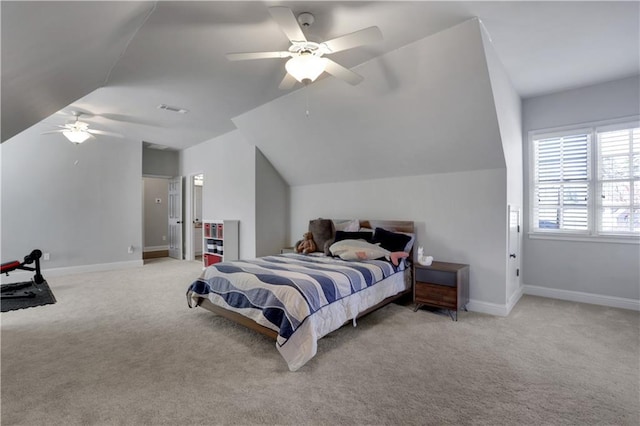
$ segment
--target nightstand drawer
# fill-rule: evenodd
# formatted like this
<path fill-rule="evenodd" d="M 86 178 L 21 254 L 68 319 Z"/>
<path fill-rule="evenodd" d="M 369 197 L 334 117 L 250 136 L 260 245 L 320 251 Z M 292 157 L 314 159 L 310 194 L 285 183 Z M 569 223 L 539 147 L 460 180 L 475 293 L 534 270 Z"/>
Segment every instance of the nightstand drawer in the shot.
<path fill-rule="evenodd" d="M 430 283 L 452 287 L 457 287 L 457 274 L 454 272 L 434 270 L 422 268 L 416 268 L 415 273 L 415 280 L 421 282 Z"/>
<path fill-rule="evenodd" d="M 415 282 L 415 302 L 420 303 L 435 304 L 440 306 L 449 307 L 453 309 L 457 309 L 457 291 L 456 287 L 451 287 L 439 285 L 427 284 L 429 283 Z"/>

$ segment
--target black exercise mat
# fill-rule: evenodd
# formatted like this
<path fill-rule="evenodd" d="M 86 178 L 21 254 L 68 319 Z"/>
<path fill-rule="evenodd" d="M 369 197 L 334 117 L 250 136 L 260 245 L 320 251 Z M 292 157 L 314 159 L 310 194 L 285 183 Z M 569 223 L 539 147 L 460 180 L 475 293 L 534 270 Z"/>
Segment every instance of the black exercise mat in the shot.
<path fill-rule="evenodd" d="M 56 303 L 56 300 L 46 280 L 40 284 L 36 284 L 31 281 L 29 282 L 6 284 L 1 286 L 0 298 L 1 312 L 22 309 Z M 27 296 L 25 297 L 11 297 L 9 296 Z"/>

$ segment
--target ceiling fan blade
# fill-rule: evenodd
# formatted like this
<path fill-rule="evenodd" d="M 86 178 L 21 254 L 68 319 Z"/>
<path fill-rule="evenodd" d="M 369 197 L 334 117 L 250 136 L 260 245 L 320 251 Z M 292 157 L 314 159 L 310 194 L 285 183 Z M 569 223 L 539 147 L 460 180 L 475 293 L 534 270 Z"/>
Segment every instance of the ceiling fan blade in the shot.
<path fill-rule="evenodd" d="M 87 129 L 86 131 L 90 134 L 109 136 L 121 138 L 125 138 L 122 134 L 106 131 L 91 129 Z"/>
<path fill-rule="evenodd" d="M 287 51 L 275 51 L 271 52 L 259 52 L 237 53 L 227 53 L 226 55 L 227 59 L 231 61 L 248 60 L 258 59 L 279 58 L 283 58 L 290 57 L 291 53 Z"/>
<path fill-rule="evenodd" d="M 71 109 L 68 110 L 68 111 L 64 109 L 56 112 L 55 114 L 71 117 L 78 118 L 80 118 L 80 116 L 88 117 L 92 117 L 95 115 L 88 111 L 75 107 L 66 107 Z"/>
<path fill-rule="evenodd" d="M 327 53 L 333 53 L 376 42 L 381 41 L 383 38 L 381 31 L 377 26 L 373 26 L 361 30 L 332 39 L 320 44 L 330 51 Z"/>
<path fill-rule="evenodd" d="M 291 42 L 306 42 L 307 40 L 298 23 L 298 22 L 291 9 L 283 6 L 275 6 L 268 9 L 271 15 Z"/>
<path fill-rule="evenodd" d="M 327 60 L 326 64 L 325 71 L 333 76 L 343 80 L 352 85 L 356 85 L 363 81 L 364 77 L 331 60 L 327 58 L 324 58 Z"/>
<path fill-rule="evenodd" d="M 279 86 L 279 89 L 286 90 L 290 89 L 294 86 L 297 81 L 295 78 L 288 73 L 286 73 L 284 77 Z"/>
<path fill-rule="evenodd" d="M 61 133 L 67 130 L 52 130 L 50 131 L 42 132 L 41 135 L 52 134 L 57 133 Z"/>

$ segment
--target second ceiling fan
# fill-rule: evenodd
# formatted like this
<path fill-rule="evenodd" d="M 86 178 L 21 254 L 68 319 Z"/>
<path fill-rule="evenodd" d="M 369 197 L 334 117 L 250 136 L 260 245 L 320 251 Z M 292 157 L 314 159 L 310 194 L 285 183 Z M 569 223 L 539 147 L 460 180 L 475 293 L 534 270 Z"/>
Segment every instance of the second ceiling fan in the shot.
<path fill-rule="evenodd" d="M 308 41 L 300 26 L 307 27 L 313 23 L 314 17 L 309 13 L 302 13 L 296 18 L 291 9 L 283 6 L 275 6 L 268 9 L 271 15 L 291 42 L 288 51 L 255 52 L 247 53 L 229 53 L 225 56 L 231 61 L 276 58 L 290 58 L 285 65 L 287 72 L 279 87 L 283 89 L 291 89 L 298 80 L 306 84 L 314 81 L 322 72 L 326 72 L 353 85 L 360 83 L 364 77 L 323 56 L 382 40 L 382 34 L 379 28 L 375 26 L 370 27 L 320 43 Z"/>
<path fill-rule="evenodd" d="M 75 144 L 80 144 L 90 138 L 95 138 L 95 135 L 102 135 L 123 138 L 123 135 L 118 133 L 88 128 L 90 124 L 79 120 L 81 115 L 87 115 L 77 111 L 71 111 L 71 114 L 74 118 L 74 120 L 63 125 L 56 125 L 60 129 L 43 132 L 42 134 L 62 133 L 68 140 Z"/>

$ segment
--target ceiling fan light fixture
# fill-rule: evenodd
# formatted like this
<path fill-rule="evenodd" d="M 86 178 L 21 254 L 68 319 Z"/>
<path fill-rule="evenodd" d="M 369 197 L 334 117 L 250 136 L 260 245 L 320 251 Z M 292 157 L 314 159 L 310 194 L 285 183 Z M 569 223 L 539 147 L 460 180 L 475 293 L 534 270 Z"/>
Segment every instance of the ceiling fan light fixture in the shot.
<path fill-rule="evenodd" d="M 90 138 L 90 134 L 87 132 L 83 130 L 68 130 L 62 132 L 65 137 L 70 141 L 73 143 L 79 144 L 84 142 L 85 141 L 89 138 Z"/>
<path fill-rule="evenodd" d="M 303 53 L 288 60 L 285 65 L 286 71 L 298 81 L 302 82 L 305 80 L 315 81 L 325 70 L 327 59 L 311 54 L 305 54 Z"/>

